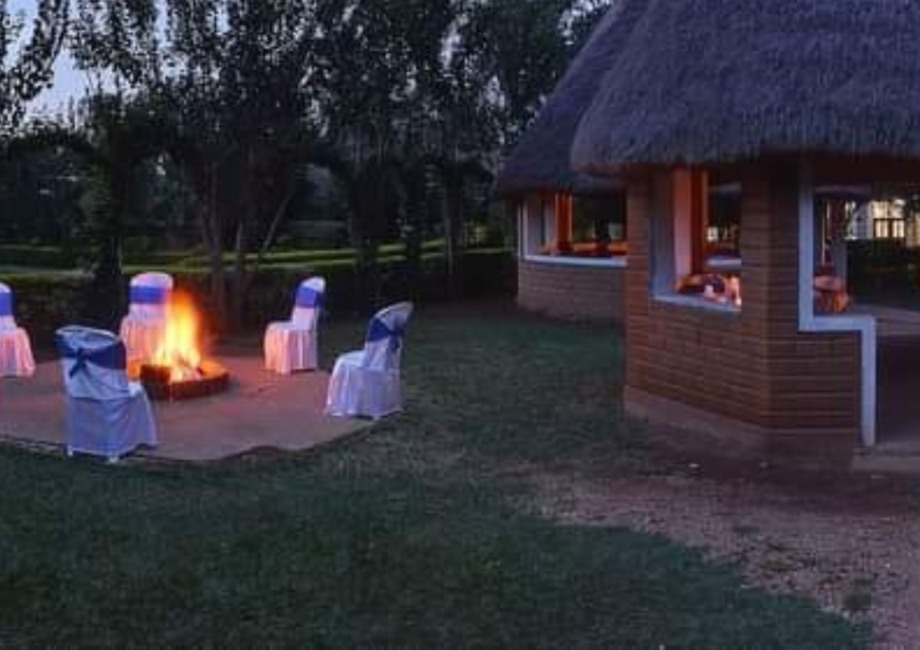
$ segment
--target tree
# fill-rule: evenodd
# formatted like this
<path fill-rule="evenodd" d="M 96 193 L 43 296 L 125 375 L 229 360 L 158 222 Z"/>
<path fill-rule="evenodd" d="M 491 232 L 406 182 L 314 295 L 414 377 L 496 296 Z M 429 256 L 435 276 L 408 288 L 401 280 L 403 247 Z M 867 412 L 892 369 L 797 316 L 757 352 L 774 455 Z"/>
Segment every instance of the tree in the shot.
<path fill-rule="evenodd" d="M 18 157 L 31 153 L 66 149 L 81 160 L 85 170 L 86 188 L 80 202 L 84 215 L 82 233 L 92 268 L 94 280 L 87 313 L 96 324 L 107 327 L 114 327 L 125 306 L 112 296 L 122 296 L 122 243 L 129 217 L 137 211 L 138 181 L 142 163 L 154 157 L 160 152 L 162 126 L 159 121 L 159 113 L 140 98 L 127 101 L 119 95 L 96 94 L 87 99 L 79 121 L 72 124 L 37 122 L 14 139 L 10 146 L 11 153 Z"/>
<path fill-rule="evenodd" d="M 441 221 L 452 287 L 461 261 L 470 206 L 479 200 L 503 149 L 524 130 L 594 16 L 600 15 L 602 0 L 206 0 L 78 0 L 74 47 L 80 67 L 95 74 L 98 86 L 127 101 L 142 97 L 162 115 L 161 146 L 184 177 L 201 225 L 201 237 L 208 254 L 214 306 L 225 326 L 237 326 L 251 279 L 289 214 L 299 170 L 307 163 L 324 165 L 334 171 L 349 195 L 352 241 L 358 251 L 359 275 L 371 303 L 379 299 L 378 246 L 383 239 L 400 234 L 406 242 L 413 278 L 420 273 L 423 237 L 435 219 Z"/>
<path fill-rule="evenodd" d="M 472 4 L 462 31 L 462 42 L 468 65 L 476 68 L 491 81 L 502 132 L 508 141 L 514 142 L 532 121 L 544 98 L 552 89 L 571 59 L 572 49 L 566 34 L 566 22 L 572 11 L 579 3 L 575 0 L 487 0 Z"/>
<path fill-rule="evenodd" d="M 174 155 L 193 180 L 201 210 L 203 235 L 209 255 L 217 303 L 232 327 L 239 324 L 252 275 L 248 273 L 247 254 L 256 250 L 261 260 L 286 216 L 295 191 L 298 169 L 309 160 L 316 136 L 311 115 L 315 28 L 314 3 L 304 0 L 222 0 L 204 4 L 191 0 L 171 0 L 169 18 L 172 28 L 169 51 L 180 72 L 169 83 L 166 94 L 169 112 L 176 118 Z M 223 254 L 228 245 L 234 252 L 232 299 L 227 306 Z"/>
<path fill-rule="evenodd" d="M 352 244 L 357 252 L 357 278 L 366 302 L 376 303 L 380 288 L 377 257 L 379 243 L 396 224 L 399 208 L 397 135 L 395 125 L 405 106 L 411 64 L 402 34 L 403 21 L 412 17 L 414 8 L 425 12 L 425 2 L 409 0 L 401 4 L 392 0 L 328 0 L 317 4 L 317 24 L 320 37 L 316 42 L 317 64 L 318 109 L 327 146 L 322 159 L 316 161 L 331 170 L 345 190 L 349 208 L 349 228 Z"/>
<path fill-rule="evenodd" d="M 6 141 L 21 124 L 25 115 L 27 104 L 46 88 L 53 78 L 53 66 L 65 39 L 68 16 L 68 0 L 39 0 L 28 37 L 23 37 L 25 22 L 24 16 L 10 15 L 7 0 L 0 0 L 0 144 Z"/>
<path fill-rule="evenodd" d="M 383 236 L 398 227 L 406 242 L 410 287 L 419 277 L 425 223 L 433 212 L 443 215 L 449 274 L 453 279 L 459 256 L 465 183 L 469 170 L 484 171 L 479 153 L 495 145 L 486 80 L 465 64 L 457 38 L 467 8 L 464 0 L 341 0 L 327 4 L 323 17 L 324 104 L 321 111 L 340 156 L 338 167 L 352 193 L 352 233 L 362 278 L 372 303 L 380 292 L 376 266 L 377 250 Z M 376 195 L 382 203 L 376 209 L 365 198 Z M 396 200 L 399 204 L 395 220 L 392 205 Z"/>
<path fill-rule="evenodd" d="M 165 117 L 164 146 L 183 173 L 194 196 L 210 267 L 214 305 L 224 325 L 232 328 L 240 324 L 243 303 L 251 281 L 248 252 L 264 254 L 285 218 L 293 194 L 298 166 L 306 159 L 315 136 L 311 121 L 314 20 L 315 2 L 308 0 L 139 0 L 130 4 L 115 0 L 80 0 L 81 66 L 107 74 L 114 74 L 125 87 L 156 102 Z M 232 287 L 228 282 L 225 252 L 233 251 Z"/>

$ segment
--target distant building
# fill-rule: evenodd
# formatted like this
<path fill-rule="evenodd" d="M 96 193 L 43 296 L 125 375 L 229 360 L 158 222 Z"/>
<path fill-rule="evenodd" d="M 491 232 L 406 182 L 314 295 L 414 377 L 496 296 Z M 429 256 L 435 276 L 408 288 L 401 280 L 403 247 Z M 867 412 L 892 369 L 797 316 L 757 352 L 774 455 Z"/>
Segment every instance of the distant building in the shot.
<path fill-rule="evenodd" d="M 861 241 L 876 240 L 897 240 L 912 248 L 920 247 L 920 215 L 910 213 L 907 203 L 901 199 L 885 201 L 875 201 L 849 205 L 850 217 L 847 237 L 851 240 Z"/>

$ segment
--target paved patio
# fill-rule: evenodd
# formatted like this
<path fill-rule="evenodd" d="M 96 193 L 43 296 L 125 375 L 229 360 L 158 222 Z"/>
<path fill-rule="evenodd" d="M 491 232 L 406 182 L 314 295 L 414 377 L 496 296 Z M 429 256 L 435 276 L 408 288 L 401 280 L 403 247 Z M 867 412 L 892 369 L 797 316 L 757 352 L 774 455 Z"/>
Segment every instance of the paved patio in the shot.
<path fill-rule="evenodd" d="M 319 372 L 283 377 L 264 371 L 258 350 L 241 347 L 221 351 L 217 358 L 231 371 L 233 378 L 230 391 L 221 395 L 194 401 L 169 403 L 154 403 L 155 417 L 159 428 L 160 444 L 156 450 L 143 450 L 137 455 L 174 461 L 206 462 L 226 459 L 257 449 L 301 451 L 353 434 L 367 427 L 368 422 L 330 418 L 322 415 L 329 375 Z M 0 383 L 0 440 L 63 446 L 65 438 L 64 421 L 64 393 L 58 362 L 47 362 L 39 365 L 36 376 L 28 380 L 6 380 Z"/>

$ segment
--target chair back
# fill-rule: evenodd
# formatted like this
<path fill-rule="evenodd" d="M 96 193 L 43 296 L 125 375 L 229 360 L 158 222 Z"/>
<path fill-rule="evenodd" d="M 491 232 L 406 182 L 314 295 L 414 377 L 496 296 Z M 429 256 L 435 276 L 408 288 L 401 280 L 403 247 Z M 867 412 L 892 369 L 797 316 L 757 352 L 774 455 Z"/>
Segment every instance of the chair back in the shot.
<path fill-rule="evenodd" d="M 125 346 L 118 337 L 107 331 L 77 326 L 70 326 L 57 330 L 56 341 L 61 358 L 61 364 L 66 391 L 72 398 L 102 401 L 121 399 L 129 396 L 129 381 L 127 375 L 127 356 Z"/>
<path fill-rule="evenodd" d="M 6 330 L 17 328 L 14 315 L 14 298 L 12 290 L 5 283 L 0 283 L 0 330 Z"/>
<path fill-rule="evenodd" d="M 149 320 L 166 320 L 167 310 L 174 285 L 173 279 L 170 275 L 163 273 L 145 273 L 134 277 L 130 284 L 130 301 L 129 314 L 134 317 Z"/>
<path fill-rule="evenodd" d="M 413 303 L 405 302 L 388 307 L 379 312 L 371 319 L 364 348 L 364 367 L 376 370 L 396 370 L 400 368 L 406 325 L 413 311 Z"/>
<path fill-rule="evenodd" d="M 325 301 L 326 283 L 322 277 L 312 277 L 302 282 L 298 288 L 292 315 L 292 321 L 297 325 L 306 327 L 310 329 L 316 329 L 321 312 Z"/>

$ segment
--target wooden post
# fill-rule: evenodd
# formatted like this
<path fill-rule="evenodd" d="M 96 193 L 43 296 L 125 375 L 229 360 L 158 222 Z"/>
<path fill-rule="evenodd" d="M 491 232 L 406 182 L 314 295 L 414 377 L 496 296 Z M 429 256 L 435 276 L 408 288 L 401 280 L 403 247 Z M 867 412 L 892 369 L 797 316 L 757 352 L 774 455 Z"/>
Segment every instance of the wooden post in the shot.
<path fill-rule="evenodd" d="M 556 248 L 559 253 L 567 253 L 573 251 L 573 196 L 566 194 L 557 194 L 555 198 L 556 232 Z"/>
<path fill-rule="evenodd" d="M 700 169 L 693 169 L 691 173 L 691 272 L 695 274 L 703 273 L 705 269 L 707 243 L 706 238 L 709 220 L 709 212 L 708 171 Z"/>

